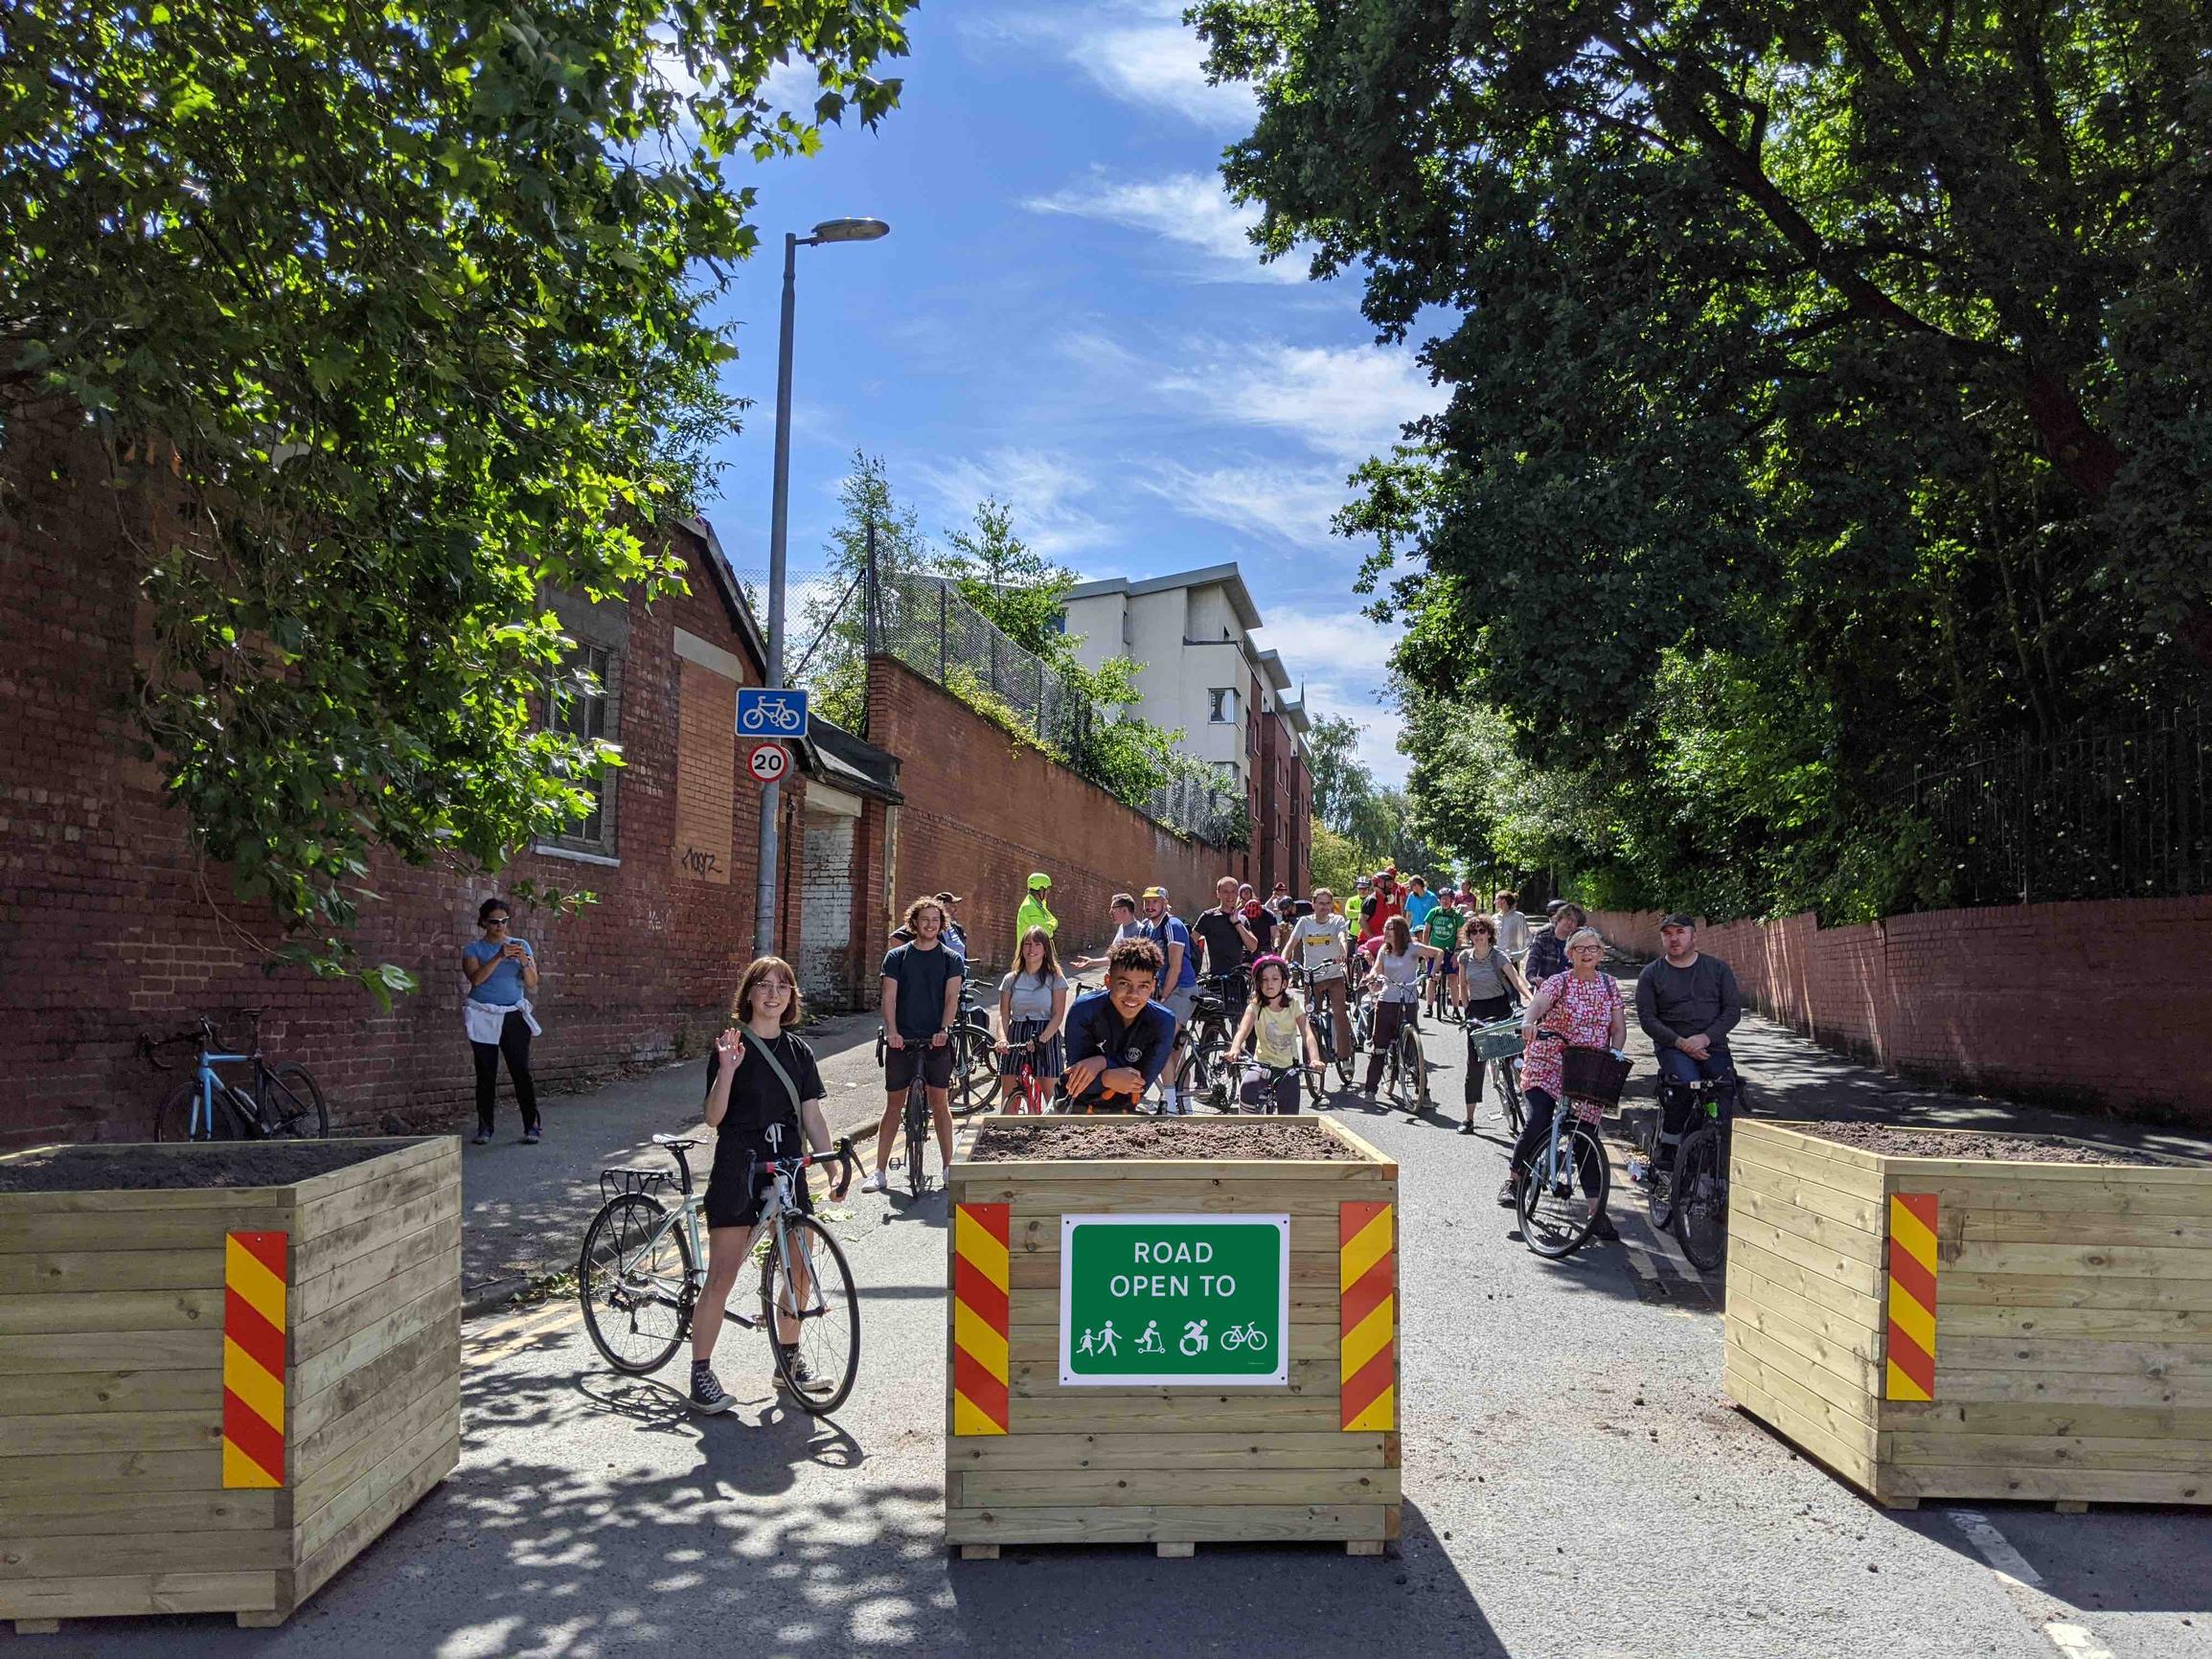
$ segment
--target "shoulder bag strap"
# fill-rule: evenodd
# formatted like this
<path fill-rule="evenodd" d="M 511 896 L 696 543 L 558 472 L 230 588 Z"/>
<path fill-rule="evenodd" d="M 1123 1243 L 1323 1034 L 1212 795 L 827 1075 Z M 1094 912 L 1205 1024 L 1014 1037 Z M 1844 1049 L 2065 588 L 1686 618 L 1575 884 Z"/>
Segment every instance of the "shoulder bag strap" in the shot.
<path fill-rule="evenodd" d="M 798 1091 L 791 1077 L 774 1054 L 769 1042 L 756 1041 L 748 1046 L 759 1052 L 782 1083 L 788 1096 L 795 1114 L 801 1114 L 802 1106 Z"/>

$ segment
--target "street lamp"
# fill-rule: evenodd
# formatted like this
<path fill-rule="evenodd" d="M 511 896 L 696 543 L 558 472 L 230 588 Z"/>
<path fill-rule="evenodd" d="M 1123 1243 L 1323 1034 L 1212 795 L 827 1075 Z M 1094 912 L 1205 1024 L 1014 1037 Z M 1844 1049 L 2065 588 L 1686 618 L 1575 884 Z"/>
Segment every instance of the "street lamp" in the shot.
<path fill-rule="evenodd" d="M 839 218 L 821 221 L 807 238 L 787 232 L 783 279 L 772 492 L 766 682 L 773 691 L 784 688 L 791 387 L 797 247 L 876 240 L 888 234 L 889 225 L 875 218 Z M 764 784 L 761 804 L 759 863 L 756 901 L 756 954 L 766 955 L 775 951 L 778 847 L 781 782 Z"/>

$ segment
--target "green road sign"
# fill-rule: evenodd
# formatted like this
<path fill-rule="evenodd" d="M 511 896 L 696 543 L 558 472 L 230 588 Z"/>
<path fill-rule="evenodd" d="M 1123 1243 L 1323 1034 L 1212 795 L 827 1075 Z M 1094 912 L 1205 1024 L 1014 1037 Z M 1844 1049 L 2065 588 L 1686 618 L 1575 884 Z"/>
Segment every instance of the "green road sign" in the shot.
<path fill-rule="evenodd" d="M 1288 1215 L 1244 1216 L 1090 1214 L 1063 1216 L 1060 1342 L 1062 1385 L 1288 1385 L 1289 1233 Z"/>

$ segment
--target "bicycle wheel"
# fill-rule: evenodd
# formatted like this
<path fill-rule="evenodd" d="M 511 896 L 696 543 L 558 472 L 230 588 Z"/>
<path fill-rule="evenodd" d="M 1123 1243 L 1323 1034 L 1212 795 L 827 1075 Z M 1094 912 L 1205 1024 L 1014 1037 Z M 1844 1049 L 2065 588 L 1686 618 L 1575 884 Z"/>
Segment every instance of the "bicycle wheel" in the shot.
<path fill-rule="evenodd" d="M 1525 1123 L 1525 1106 L 1514 1060 L 1509 1058 L 1492 1062 L 1501 1103 L 1513 1135 L 1517 1138 Z"/>
<path fill-rule="evenodd" d="M 1562 1127 L 1556 1121 L 1552 1131 L 1554 1161 L 1547 1179 L 1541 1149 L 1518 1166 L 1519 1189 L 1518 1210 L 1524 1241 L 1533 1252 L 1547 1259 L 1564 1258 L 1586 1241 L 1593 1228 L 1595 1212 L 1602 1211 L 1607 1180 L 1607 1167 L 1602 1149 L 1583 1125 L 1570 1123 Z M 1597 1183 L 1594 1193 L 1583 1187 L 1580 1153 L 1585 1147 L 1596 1157 Z"/>
<path fill-rule="evenodd" d="M 762 1261 L 762 1322 L 770 1334 L 777 1369 L 802 1411 L 823 1417 L 845 1402 L 855 1379 L 860 1344 L 859 1306 L 854 1282 L 840 1247 L 827 1230 L 806 1215 L 787 1215 Z M 782 1341 L 777 1314 L 788 1314 L 798 1321 L 798 1341 L 787 1350 Z"/>
<path fill-rule="evenodd" d="M 263 1099 L 266 1109 L 262 1121 L 272 1135 L 299 1138 L 328 1138 L 330 1131 L 329 1117 L 322 1090 L 302 1065 L 289 1061 L 267 1075 Z"/>
<path fill-rule="evenodd" d="M 948 1040 L 953 1053 L 948 1093 L 950 1105 L 964 1113 L 987 1109 L 998 1084 L 992 1045 L 969 1027 L 959 1027 Z"/>
<path fill-rule="evenodd" d="M 617 1371 L 641 1376 L 658 1370 L 673 1356 L 690 1330 L 688 1292 L 694 1266 L 688 1234 L 681 1225 L 664 1225 L 670 1212 L 657 1200 L 643 1193 L 620 1193 L 600 1210 L 586 1231 L 578 1264 L 579 1295 L 586 1329 L 599 1352 Z"/>
<path fill-rule="evenodd" d="M 910 1087 L 904 1110 L 904 1156 L 905 1171 L 911 1196 L 918 1198 L 923 1195 L 926 1185 L 925 1151 L 931 1115 L 920 1078 Z"/>
<path fill-rule="evenodd" d="M 1385 1085 L 1386 1097 L 1392 1109 L 1412 1112 L 1411 1079 L 1406 1063 L 1402 1031 L 1400 1038 L 1393 1042 L 1386 1058 L 1385 1071 Z"/>
<path fill-rule="evenodd" d="M 1402 1032 L 1400 1041 L 1405 1068 L 1410 1078 L 1409 1091 L 1412 1102 L 1406 1109 L 1417 1116 L 1427 1109 L 1431 1102 L 1425 1056 L 1421 1044 L 1417 1027 L 1409 1022 Z"/>
<path fill-rule="evenodd" d="M 181 1083 L 163 1100 L 154 1116 L 153 1139 L 158 1142 L 185 1142 L 190 1140 L 194 1114 L 200 1096 L 199 1084 L 195 1080 Z"/>
<path fill-rule="evenodd" d="M 1676 1170 L 1661 1168 L 1657 1162 L 1657 1136 L 1654 1132 L 1652 1148 L 1646 1154 L 1651 1161 L 1646 1178 L 1648 1213 L 1653 1227 L 1661 1234 L 1668 1230 L 1674 1219 L 1676 1190 Z"/>
<path fill-rule="evenodd" d="M 1725 1255 L 1727 1229 L 1727 1183 L 1720 1162 L 1719 1132 L 1709 1125 L 1687 1135 L 1678 1150 L 1675 1225 L 1687 1258 L 1701 1270 L 1719 1268 Z"/>

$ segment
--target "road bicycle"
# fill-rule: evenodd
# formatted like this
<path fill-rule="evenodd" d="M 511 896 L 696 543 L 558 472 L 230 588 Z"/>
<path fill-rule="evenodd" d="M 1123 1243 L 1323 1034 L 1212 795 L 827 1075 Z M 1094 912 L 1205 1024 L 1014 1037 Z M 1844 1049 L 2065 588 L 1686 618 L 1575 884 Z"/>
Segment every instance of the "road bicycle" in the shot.
<path fill-rule="evenodd" d="M 927 1189 L 925 1150 L 932 1127 L 932 1116 L 926 1095 L 926 1038 L 914 1045 L 922 1051 L 907 1088 L 902 1110 L 903 1166 L 911 1197 L 920 1198 Z M 887 1034 L 879 1026 L 875 1056 L 879 1067 L 885 1064 L 888 1051 Z M 956 1080 L 959 1067 L 957 1037 L 948 1035 L 948 1046 L 953 1046 Z"/>
<path fill-rule="evenodd" d="M 1428 1079 L 1428 1070 L 1419 1034 L 1419 1003 L 1405 1005 L 1405 1016 L 1386 1057 L 1384 1072 L 1384 1086 L 1388 1100 L 1395 1108 L 1416 1117 L 1428 1108 L 1431 1101 Z"/>
<path fill-rule="evenodd" d="M 1497 1110 L 1509 1120 L 1511 1131 L 1516 1138 L 1524 1122 L 1524 1109 L 1519 1085 L 1519 1063 L 1523 1049 L 1520 1015 L 1516 1013 L 1490 1022 L 1477 1024 L 1469 1028 L 1470 1065 L 1487 1066 L 1491 1088 L 1497 1101 Z"/>
<path fill-rule="evenodd" d="M 1307 1002 L 1309 1018 L 1320 1052 L 1326 1057 L 1333 1057 L 1341 1086 L 1348 1089 L 1352 1086 L 1355 1065 L 1353 1050 L 1349 1046 L 1338 1056 L 1333 1008 L 1330 1000 L 1310 993 Z M 1326 1060 L 1323 1068 L 1308 1070 L 1307 1086 L 1311 1102 L 1317 1106 L 1324 1103 L 1326 1085 Z"/>
<path fill-rule="evenodd" d="M 1006 1107 L 1011 1114 L 1043 1114 L 1049 1109 L 1053 1089 L 1038 1074 L 1037 1062 L 1040 1052 L 1040 1041 L 1033 1039 L 1015 1049 L 1014 1079 L 1017 1089 Z"/>
<path fill-rule="evenodd" d="M 196 1047 L 194 1077 L 170 1093 L 156 1110 L 152 1130 L 155 1141 L 227 1141 L 284 1138 L 324 1138 L 331 1130 L 323 1091 L 305 1068 L 294 1061 L 271 1064 L 261 1047 L 259 1027 L 262 1010 L 242 1011 L 252 1029 L 247 1052 L 223 1052 L 213 1019 L 202 1015 L 194 1030 L 163 1038 L 140 1037 L 140 1053 L 155 1070 L 172 1070 L 158 1057 L 161 1049 L 190 1043 Z M 217 1065 L 251 1064 L 251 1092 L 218 1074 Z"/>
<path fill-rule="evenodd" d="M 1570 1073 L 1562 1066 L 1562 1100 L 1541 1147 L 1517 1163 L 1513 1174 L 1523 1240 L 1534 1253 L 1552 1260 L 1566 1257 L 1587 1240 L 1604 1210 L 1609 1187 L 1609 1166 L 1599 1129 L 1606 1107 L 1617 1102 L 1628 1066 L 1607 1051 L 1568 1048 L 1563 1058 L 1570 1062 L 1586 1056 Z M 1566 1043 L 1560 1034 L 1539 1030 L 1538 1039 Z"/>
<path fill-rule="evenodd" d="M 973 972 L 965 972 L 960 1011 L 947 1036 L 953 1055 L 948 1098 L 953 1108 L 966 1114 L 990 1109 L 997 1094 L 996 1050 L 988 1013 L 973 998 Z"/>
<path fill-rule="evenodd" d="M 1220 1112 L 1236 1112 L 1238 1103 L 1225 1061 L 1233 1028 L 1227 1010 L 1240 999 L 1242 972 L 1204 975 L 1194 996 L 1192 1018 L 1177 1032 L 1176 1044 L 1183 1057 L 1179 1086 L 1186 1101 L 1203 1100 Z M 1162 1078 L 1174 1075 L 1173 1069 Z"/>
<path fill-rule="evenodd" d="M 1661 1233 L 1674 1229 L 1688 1259 L 1702 1271 L 1719 1267 L 1725 1254 L 1728 1180 L 1722 1130 L 1725 1121 L 1739 1109 L 1741 1086 L 1738 1079 L 1728 1077 L 1690 1080 L 1661 1079 L 1660 1102 L 1637 1159 L 1630 1160 L 1630 1177 L 1645 1187 L 1652 1224 Z M 1666 1104 L 1670 1093 L 1688 1102 L 1681 1133 L 1665 1133 Z"/>
<path fill-rule="evenodd" d="M 1235 1064 L 1243 1081 L 1238 1093 L 1245 1111 L 1273 1116 L 1272 1108 L 1277 1097 L 1274 1091 L 1276 1082 L 1287 1073 L 1298 1073 L 1315 1099 L 1319 1099 L 1324 1068 L 1296 1064 L 1280 1067 L 1268 1065 L 1253 1056 L 1245 1056 Z"/>
<path fill-rule="evenodd" d="M 686 1153 L 698 1142 L 656 1133 L 652 1143 L 673 1154 L 676 1169 L 611 1168 L 599 1177 L 606 1200 L 586 1228 L 578 1265 L 579 1294 L 587 1332 L 606 1363 L 625 1375 L 645 1375 L 662 1369 L 686 1342 L 706 1279 L 702 1193 L 696 1192 Z M 778 1374 L 803 1411 L 819 1418 L 832 1412 L 848 1398 L 855 1377 L 860 1346 L 859 1302 L 843 1252 L 827 1229 L 798 1208 L 798 1186 L 816 1164 L 835 1164 L 841 1170 L 831 1196 L 843 1198 L 856 1170 L 850 1141 L 840 1138 L 832 1152 L 764 1161 L 753 1175 L 770 1186 L 748 1247 L 761 1252 L 758 1316 L 728 1308 L 725 1316 L 742 1328 L 768 1333 Z M 680 1200 L 672 1208 L 661 1196 L 673 1184 Z"/>

